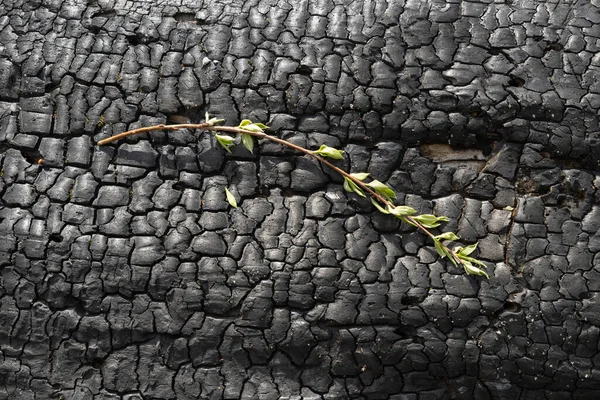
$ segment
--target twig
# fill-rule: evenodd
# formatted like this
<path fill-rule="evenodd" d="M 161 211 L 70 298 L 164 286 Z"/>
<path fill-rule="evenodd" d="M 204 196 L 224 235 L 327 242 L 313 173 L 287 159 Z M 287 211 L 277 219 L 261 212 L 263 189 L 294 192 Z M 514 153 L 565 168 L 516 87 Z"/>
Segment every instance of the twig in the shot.
<path fill-rule="evenodd" d="M 174 130 L 172 131 L 183 129 L 206 129 L 209 124 L 203 123 L 199 124 L 186 124 L 168 125 L 162 124 L 146 127 L 139 128 L 128 131 L 100 140 L 98 143 L 99 146 L 105 145 L 110 143 L 124 138 L 130 136 L 143 133 L 159 130 Z"/>
<path fill-rule="evenodd" d="M 278 143 L 307 155 L 322 163 L 341 175 L 345 178 L 350 180 L 382 204 L 389 208 L 393 209 L 397 206 L 363 182 L 312 151 L 283 139 L 269 135 L 261 131 L 246 130 L 242 127 L 224 126 L 219 126 L 209 122 L 197 124 L 184 124 L 168 125 L 162 124 L 130 130 L 99 141 L 97 144 L 101 146 L 126 137 L 138 134 L 161 130 L 169 130 L 174 131 L 184 129 L 202 129 L 217 132 L 228 132 L 238 134 L 247 134 L 260 139 L 266 139 L 270 141 Z M 452 259 L 453 264 L 459 263 L 466 267 L 465 259 L 461 259 L 458 254 L 440 241 L 422 224 L 409 214 L 400 218 L 413 225 L 423 232 L 442 247 Z"/>

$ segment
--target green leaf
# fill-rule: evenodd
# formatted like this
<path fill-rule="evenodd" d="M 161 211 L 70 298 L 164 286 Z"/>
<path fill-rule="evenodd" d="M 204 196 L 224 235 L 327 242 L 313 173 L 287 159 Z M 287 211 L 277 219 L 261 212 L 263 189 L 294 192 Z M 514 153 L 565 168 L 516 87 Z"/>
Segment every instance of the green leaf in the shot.
<path fill-rule="evenodd" d="M 447 252 L 449 260 L 453 263 L 455 267 L 458 267 L 457 261 L 453 255 L 449 252 Z"/>
<path fill-rule="evenodd" d="M 344 181 L 343 186 L 344 190 L 351 193 L 355 191 L 353 189 L 350 185 L 350 183 L 354 183 L 346 177 L 344 177 Z"/>
<path fill-rule="evenodd" d="M 449 218 L 442 216 L 443 217 L 438 217 L 434 215 L 430 214 L 424 214 L 412 217 L 424 227 L 427 228 L 435 228 L 441 225 L 440 221 L 447 222 Z"/>
<path fill-rule="evenodd" d="M 441 258 L 445 258 L 447 256 L 447 252 L 442 245 L 438 240 L 434 240 L 435 249 Z"/>
<path fill-rule="evenodd" d="M 212 118 L 209 119 L 209 115 L 207 111 L 205 114 L 206 122 L 208 125 L 213 126 L 220 123 L 224 121 L 224 119 Z"/>
<path fill-rule="evenodd" d="M 465 256 L 463 255 L 457 254 L 458 257 L 462 260 L 469 262 L 474 263 L 487 269 L 487 265 L 481 261 L 478 260 L 472 257 Z"/>
<path fill-rule="evenodd" d="M 396 195 L 393 190 L 386 185 L 381 182 L 377 180 L 374 180 L 368 183 L 367 182 L 367 186 L 371 188 L 384 197 L 389 200 L 397 198 L 396 197 Z"/>
<path fill-rule="evenodd" d="M 224 135 L 215 134 L 216 139 L 223 148 L 230 153 L 232 151 L 228 148 L 234 145 L 234 138 L 230 136 Z"/>
<path fill-rule="evenodd" d="M 393 206 L 393 207 L 388 204 L 387 210 L 388 208 L 389 213 L 401 219 L 405 217 L 413 214 L 417 212 L 414 208 L 407 206 Z"/>
<path fill-rule="evenodd" d="M 377 210 L 384 214 L 389 214 L 390 212 L 386 209 L 380 206 L 378 202 L 373 198 L 371 198 L 372 205 L 373 204 L 376 208 Z"/>
<path fill-rule="evenodd" d="M 244 126 L 241 128 L 247 131 L 261 133 L 263 132 L 263 128 L 262 128 L 257 124 L 249 124 Z M 261 123 L 260 125 L 262 125 Z"/>
<path fill-rule="evenodd" d="M 343 159 L 343 151 L 325 145 L 321 145 L 321 147 L 317 150 L 313 151 L 313 155 L 314 154 L 320 155 L 324 157 L 328 157 L 334 159 L 339 160 Z"/>
<path fill-rule="evenodd" d="M 400 220 L 412 226 L 416 227 L 418 226 L 407 218 L 405 217 L 399 218 L 402 219 Z"/>
<path fill-rule="evenodd" d="M 237 202 L 235 198 L 231 192 L 226 188 L 225 189 L 226 197 L 228 202 L 232 207 L 237 208 Z"/>
<path fill-rule="evenodd" d="M 461 238 L 454 233 L 452 232 L 446 232 L 442 234 L 436 236 L 436 239 L 441 240 L 448 240 L 455 241 L 460 239 Z"/>
<path fill-rule="evenodd" d="M 221 123 L 226 120 L 223 119 L 212 118 L 206 122 L 211 126 L 213 126 Z"/>
<path fill-rule="evenodd" d="M 460 256 L 462 255 L 467 256 L 474 252 L 477 247 L 478 244 L 476 243 L 471 245 L 470 245 L 465 248 L 460 247 L 455 250 L 456 254 Z"/>
<path fill-rule="evenodd" d="M 238 127 L 241 128 L 246 127 L 244 126 L 249 125 L 253 123 L 250 120 L 246 119 L 245 119 L 241 121 Z"/>
<path fill-rule="evenodd" d="M 435 239 L 434 238 L 434 243 L 437 253 L 441 256 L 439 257 L 444 258 L 447 256 L 454 266 L 458 266 L 457 261 L 449 250 L 444 246 L 442 244 L 439 240 Z"/>
<path fill-rule="evenodd" d="M 251 135 L 249 134 L 245 134 L 245 133 L 241 135 L 242 137 L 242 142 L 245 148 L 251 153 L 253 153 L 254 143 L 254 141 Z"/>
<path fill-rule="evenodd" d="M 474 258 L 469 258 L 469 262 L 470 261 L 480 266 L 482 266 L 482 267 L 487 269 L 487 265 L 484 263 Z"/>
<path fill-rule="evenodd" d="M 269 129 L 269 126 L 266 125 L 261 123 L 255 123 L 253 124 L 264 130 L 265 129 Z"/>
<path fill-rule="evenodd" d="M 364 181 L 369 175 L 369 173 L 352 173 L 349 175 L 353 177 L 360 181 Z"/>
<path fill-rule="evenodd" d="M 356 183 L 346 177 L 344 177 L 344 186 L 343 184 L 344 189 L 348 192 L 354 192 L 358 194 L 358 195 L 362 197 L 366 197 L 362 189 L 356 185 Z"/>
<path fill-rule="evenodd" d="M 435 227 L 441 225 L 437 223 L 437 218 L 435 215 L 429 214 L 423 214 L 421 215 L 415 216 L 413 217 L 416 221 L 420 223 L 426 227 Z M 436 225 L 434 226 L 431 225 Z"/>
<path fill-rule="evenodd" d="M 351 184 L 355 193 L 362 197 L 366 197 L 362 189 L 359 187 L 353 182 Z"/>

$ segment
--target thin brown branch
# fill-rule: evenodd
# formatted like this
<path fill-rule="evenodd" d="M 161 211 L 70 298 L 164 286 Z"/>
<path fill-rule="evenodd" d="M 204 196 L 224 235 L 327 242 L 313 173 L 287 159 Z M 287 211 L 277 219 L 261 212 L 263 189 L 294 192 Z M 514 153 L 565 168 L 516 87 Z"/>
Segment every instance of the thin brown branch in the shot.
<path fill-rule="evenodd" d="M 143 133 L 160 130 L 169 130 L 192 129 L 204 129 L 208 126 L 205 122 L 200 124 L 188 124 L 166 125 L 162 124 L 146 127 L 139 128 L 128 131 L 100 140 L 98 143 L 99 146 L 105 145 L 110 143 L 124 138 L 130 136 Z"/>

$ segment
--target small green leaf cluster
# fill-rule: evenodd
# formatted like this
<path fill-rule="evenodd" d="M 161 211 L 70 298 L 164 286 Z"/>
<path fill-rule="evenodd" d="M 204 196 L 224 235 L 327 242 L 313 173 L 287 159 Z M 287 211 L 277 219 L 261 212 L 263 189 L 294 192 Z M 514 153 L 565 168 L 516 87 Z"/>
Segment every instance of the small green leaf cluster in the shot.
<path fill-rule="evenodd" d="M 461 263 L 465 269 L 468 274 L 475 275 L 484 276 L 489 279 L 488 274 L 483 270 L 475 266 L 476 265 L 484 268 L 488 268 L 486 264 L 469 255 L 477 248 L 477 243 L 464 247 L 458 247 L 453 250 L 457 256 L 461 261 Z"/>
<path fill-rule="evenodd" d="M 263 130 L 269 127 L 261 123 L 254 123 L 251 121 L 246 119 L 242 120 L 238 127 L 239 128 L 249 132 L 262 133 L 265 131 Z M 254 141 L 251 134 L 247 133 L 242 133 L 241 135 L 242 139 L 242 143 L 247 150 L 251 153 L 253 153 L 254 145 Z"/>
<path fill-rule="evenodd" d="M 351 193 L 353 192 L 357 194 L 362 197 L 366 197 L 363 190 L 358 186 L 352 178 L 353 178 L 359 181 L 362 181 L 370 175 L 367 173 L 355 173 L 353 174 L 349 174 L 351 178 L 344 176 L 344 182 L 343 187 L 346 191 Z"/>
<path fill-rule="evenodd" d="M 441 243 L 442 240 L 448 240 L 455 241 L 460 239 L 457 235 L 452 232 L 446 232 L 445 234 L 438 235 L 433 238 L 436 251 L 443 258 L 447 257 L 455 266 L 462 265 L 466 273 L 470 275 L 474 275 L 483 276 L 489 279 L 489 275 L 482 269 L 478 267 L 487 268 L 486 264 L 469 255 L 477 248 L 477 243 L 468 246 L 464 248 L 459 246 L 452 251 Z"/>
<path fill-rule="evenodd" d="M 264 130 L 270 128 L 262 123 L 254 123 L 247 119 L 243 119 L 238 126 L 239 130 L 255 133 L 264 133 Z M 235 138 L 228 135 L 215 134 L 215 137 L 220 145 L 228 152 L 231 153 L 231 148 L 235 143 Z M 253 153 L 254 147 L 254 140 L 251 133 L 247 133 L 241 132 L 241 138 L 243 146 L 251 153 Z M 208 112 L 206 115 L 206 124 L 212 127 L 224 121 L 223 119 L 209 118 Z"/>
<path fill-rule="evenodd" d="M 240 123 L 238 127 L 247 131 L 254 132 L 264 132 L 264 129 L 268 129 L 269 127 L 261 123 L 254 123 L 249 120 L 245 119 L 240 122 Z"/>

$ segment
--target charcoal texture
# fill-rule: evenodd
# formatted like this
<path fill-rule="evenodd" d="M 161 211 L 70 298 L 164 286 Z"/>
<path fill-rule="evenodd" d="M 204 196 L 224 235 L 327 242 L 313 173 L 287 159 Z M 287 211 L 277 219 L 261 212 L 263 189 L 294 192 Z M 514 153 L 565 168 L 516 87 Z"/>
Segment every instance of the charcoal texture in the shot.
<path fill-rule="evenodd" d="M 363 0 L 155 0 L 42 1 L 0 0 L 0 399 L 587 399 L 595 399 L 600 388 L 600 1 L 595 0 Z M 444 229 L 456 230 L 464 244 L 480 242 L 476 255 L 488 265 L 489 280 L 471 276 L 438 257 L 429 238 L 374 210 L 369 202 L 343 190 L 341 177 L 308 158 L 261 139 L 252 155 L 241 146 L 225 153 L 209 131 L 152 132 L 98 148 L 98 140 L 142 126 L 185 121 L 202 122 L 206 112 L 236 126 L 243 118 L 268 124 L 271 134 L 315 150 L 321 143 L 346 150 L 341 166 L 353 172 L 368 172 L 394 189 L 400 203 L 450 218 Z M 235 210 L 226 202 L 226 186 L 240 206 Z"/>

